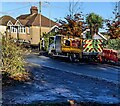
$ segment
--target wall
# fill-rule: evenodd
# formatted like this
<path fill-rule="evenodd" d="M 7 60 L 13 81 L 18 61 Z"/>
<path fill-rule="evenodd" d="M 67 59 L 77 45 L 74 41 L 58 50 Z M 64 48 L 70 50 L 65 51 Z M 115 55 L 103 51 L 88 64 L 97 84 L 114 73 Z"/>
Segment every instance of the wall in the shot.
<path fill-rule="evenodd" d="M 30 37 L 31 41 L 30 39 L 31 43 L 32 44 L 39 44 L 40 40 L 40 27 L 38 26 L 32 26 L 30 29 L 30 35 L 31 39 Z M 41 27 L 41 35 L 42 37 L 44 32 L 45 33 L 46 31 L 46 33 L 50 31 L 50 28 L 48 27 Z"/>
<path fill-rule="evenodd" d="M 35 45 L 39 43 L 40 39 L 39 32 L 40 34 L 40 30 L 38 26 L 32 26 L 30 29 L 30 34 L 31 40 L 31 44 L 35 44 Z"/>
<path fill-rule="evenodd" d="M 48 33 L 51 29 L 50 27 L 41 27 L 41 34 L 45 33 L 44 32 Z"/>
<path fill-rule="evenodd" d="M 22 33 L 12 32 L 7 32 L 8 37 L 10 34 L 12 38 L 17 39 L 17 37 L 18 35 L 20 40 L 21 39 L 28 41 L 29 40 L 30 42 L 30 34 L 28 32 L 28 27 L 26 27 L 26 33 Z"/>
<path fill-rule="evenodd" d="M 10 34 L 12 38 L 17 39 L 17 33 L 16 32 L 12 33 L 14 32 L 8 32 L 8 37 Z"/>
<path fill-rule="evenodd" d="M 6 27 L 7 26 L 4 26 L 0 25 L 0 40 L 2 38 L 2 34 L 5 35 Z"/>
<path fill-rule="evenodd" d="M 26 27 L 26 33 L 18 33 L 19 39 L 23 39 L 24 40 L 29 41 L 32 43 L 30 44 L 37 45 L 38 45 L 40 41 L 40 27 L 38 26 L 32 26 L 30 27 Z M 41 27 L 41 35 L 42 37 L 44 32 L 45 33 L 46 31 L 46 33 L 50 31 L 50 27 Z M 17 32 L 13 32 L 15 33 L 11 32 L 6 33 L 9 35 L 7 36 L 12 35 L 10 36 L 16 39 L 17 39 Z"/>

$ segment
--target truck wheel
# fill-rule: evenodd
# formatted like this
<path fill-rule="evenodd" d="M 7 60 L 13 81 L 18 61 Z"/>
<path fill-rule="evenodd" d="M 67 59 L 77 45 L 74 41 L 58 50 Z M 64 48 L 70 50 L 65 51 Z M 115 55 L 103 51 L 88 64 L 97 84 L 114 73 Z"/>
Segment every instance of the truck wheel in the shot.
<path fill-rule="evenodd" d="M 70 62 L 75 62 L 75 59 L 73 54 L 70 54 L 69 57 Z"/>
<path fill-rule="evenodd" d="M 54 56 L 55 52 L 53 51 L 48 55 L 52 58 L 54 58 Z"/>
<path fill-rule="evenodd" d="M 71 54 L 69 57 L 70 62 L 74 61 L 73 60 Z"/>

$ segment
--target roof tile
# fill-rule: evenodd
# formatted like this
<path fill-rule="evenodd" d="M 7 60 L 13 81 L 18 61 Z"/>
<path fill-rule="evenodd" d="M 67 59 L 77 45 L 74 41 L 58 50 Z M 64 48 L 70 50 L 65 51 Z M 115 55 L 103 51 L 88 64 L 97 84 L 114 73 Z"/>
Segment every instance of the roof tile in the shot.
<path fill-rule="evenodd" d="M 5 25 L 6 26 L 8 22 L 8 21 L 12 20 L 11 21 L 14 25 L 16 21 L 13 17 L 6 15 L 4 17 L 3 15 L 0 19 L 0 25 Z"/>
<path fill-rule="evenodd" d="M 22 20 L 26 20 L 27 23 L 24 25 L 31 26 L 40 26 L 40 14 L 28 14 L 24 15 L 20 15 L 18 18 L 17 16 L 17 19 Z M 41 16 L 41 26 L 46 27 L 52 26 L 51 27 L 55 25 L 57 25 L 57 23 L 42 15 Z M 24 23 L 24 22 L 23 21 L 23 23 Z M 50 26 L 50 24 L 51 24 L 51 25 Z"/>

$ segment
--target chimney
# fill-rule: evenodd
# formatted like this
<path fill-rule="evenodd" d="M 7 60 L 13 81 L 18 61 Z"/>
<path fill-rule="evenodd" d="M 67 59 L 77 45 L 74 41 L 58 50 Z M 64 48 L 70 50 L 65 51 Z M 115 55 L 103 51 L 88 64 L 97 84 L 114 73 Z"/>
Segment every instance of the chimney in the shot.
<path fill-rule="evenodd" d="M 36 13 L 34 14 L 38 14 L 38 8 L 36 6 L 32 6 L 30 10 L 30 13 L 32 14 Z"/>

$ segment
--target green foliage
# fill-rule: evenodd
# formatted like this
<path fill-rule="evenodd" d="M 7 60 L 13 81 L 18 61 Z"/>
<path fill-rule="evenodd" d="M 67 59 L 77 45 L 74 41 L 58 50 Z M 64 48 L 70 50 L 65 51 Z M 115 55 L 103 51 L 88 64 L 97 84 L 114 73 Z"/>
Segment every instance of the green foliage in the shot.
<path fill-rule="evenodd" d="M 48 51 L 49 39 L 50 36 L 55 36 L 57 34 L 54 32 L 52 32 L 47 34 L 45 33 L 43 34 L 45 45 L 45 49 L 44 47 L 45 51 Z"/>
<path fill-rule="evenodd" d="M 86 18 L 86 21 L 90 29 L 90 33 L 93 37 L 93 34 L 98 32 L 99 28 L 102 28 L 103 24 L 103 18 L 100 16 L 94 13 L 90 13 Z"/>
<path fill-rule="evenodd" d="M 87 32 L 86 35 L 87 40 L 88 39 L 92 39 L 92 35 L 91 37 L 90 32 Z"/>
<path fill-rule="evenodd" d="M 28 76 L 28 74 L 25 70 L 24 66 L 25 64 L 22 53 L 23 53 L 22 49 L 11 39 L 5 39 L 5 37 L 3 37 L 2 40 L 2 68 L 3 72 L 8 73 L 10 78 L 12 78 L 16 80 L 21 80 L 19 81 L 24 80 L 26 80 Z"/>
<path fill-rule="evenodd" d="M 110 39 L 108 42 L 108 48 L 111 49 L 120 50 L 120 39 Z"/>
<path fill-rule="evenodd" d="M 103 21 L 102 17 L 94 13 L 91 13 L 87 16 L 86 21 L 90 26 L 95 26 L 95 24 L 98 28 L 102 28 Z"/>

